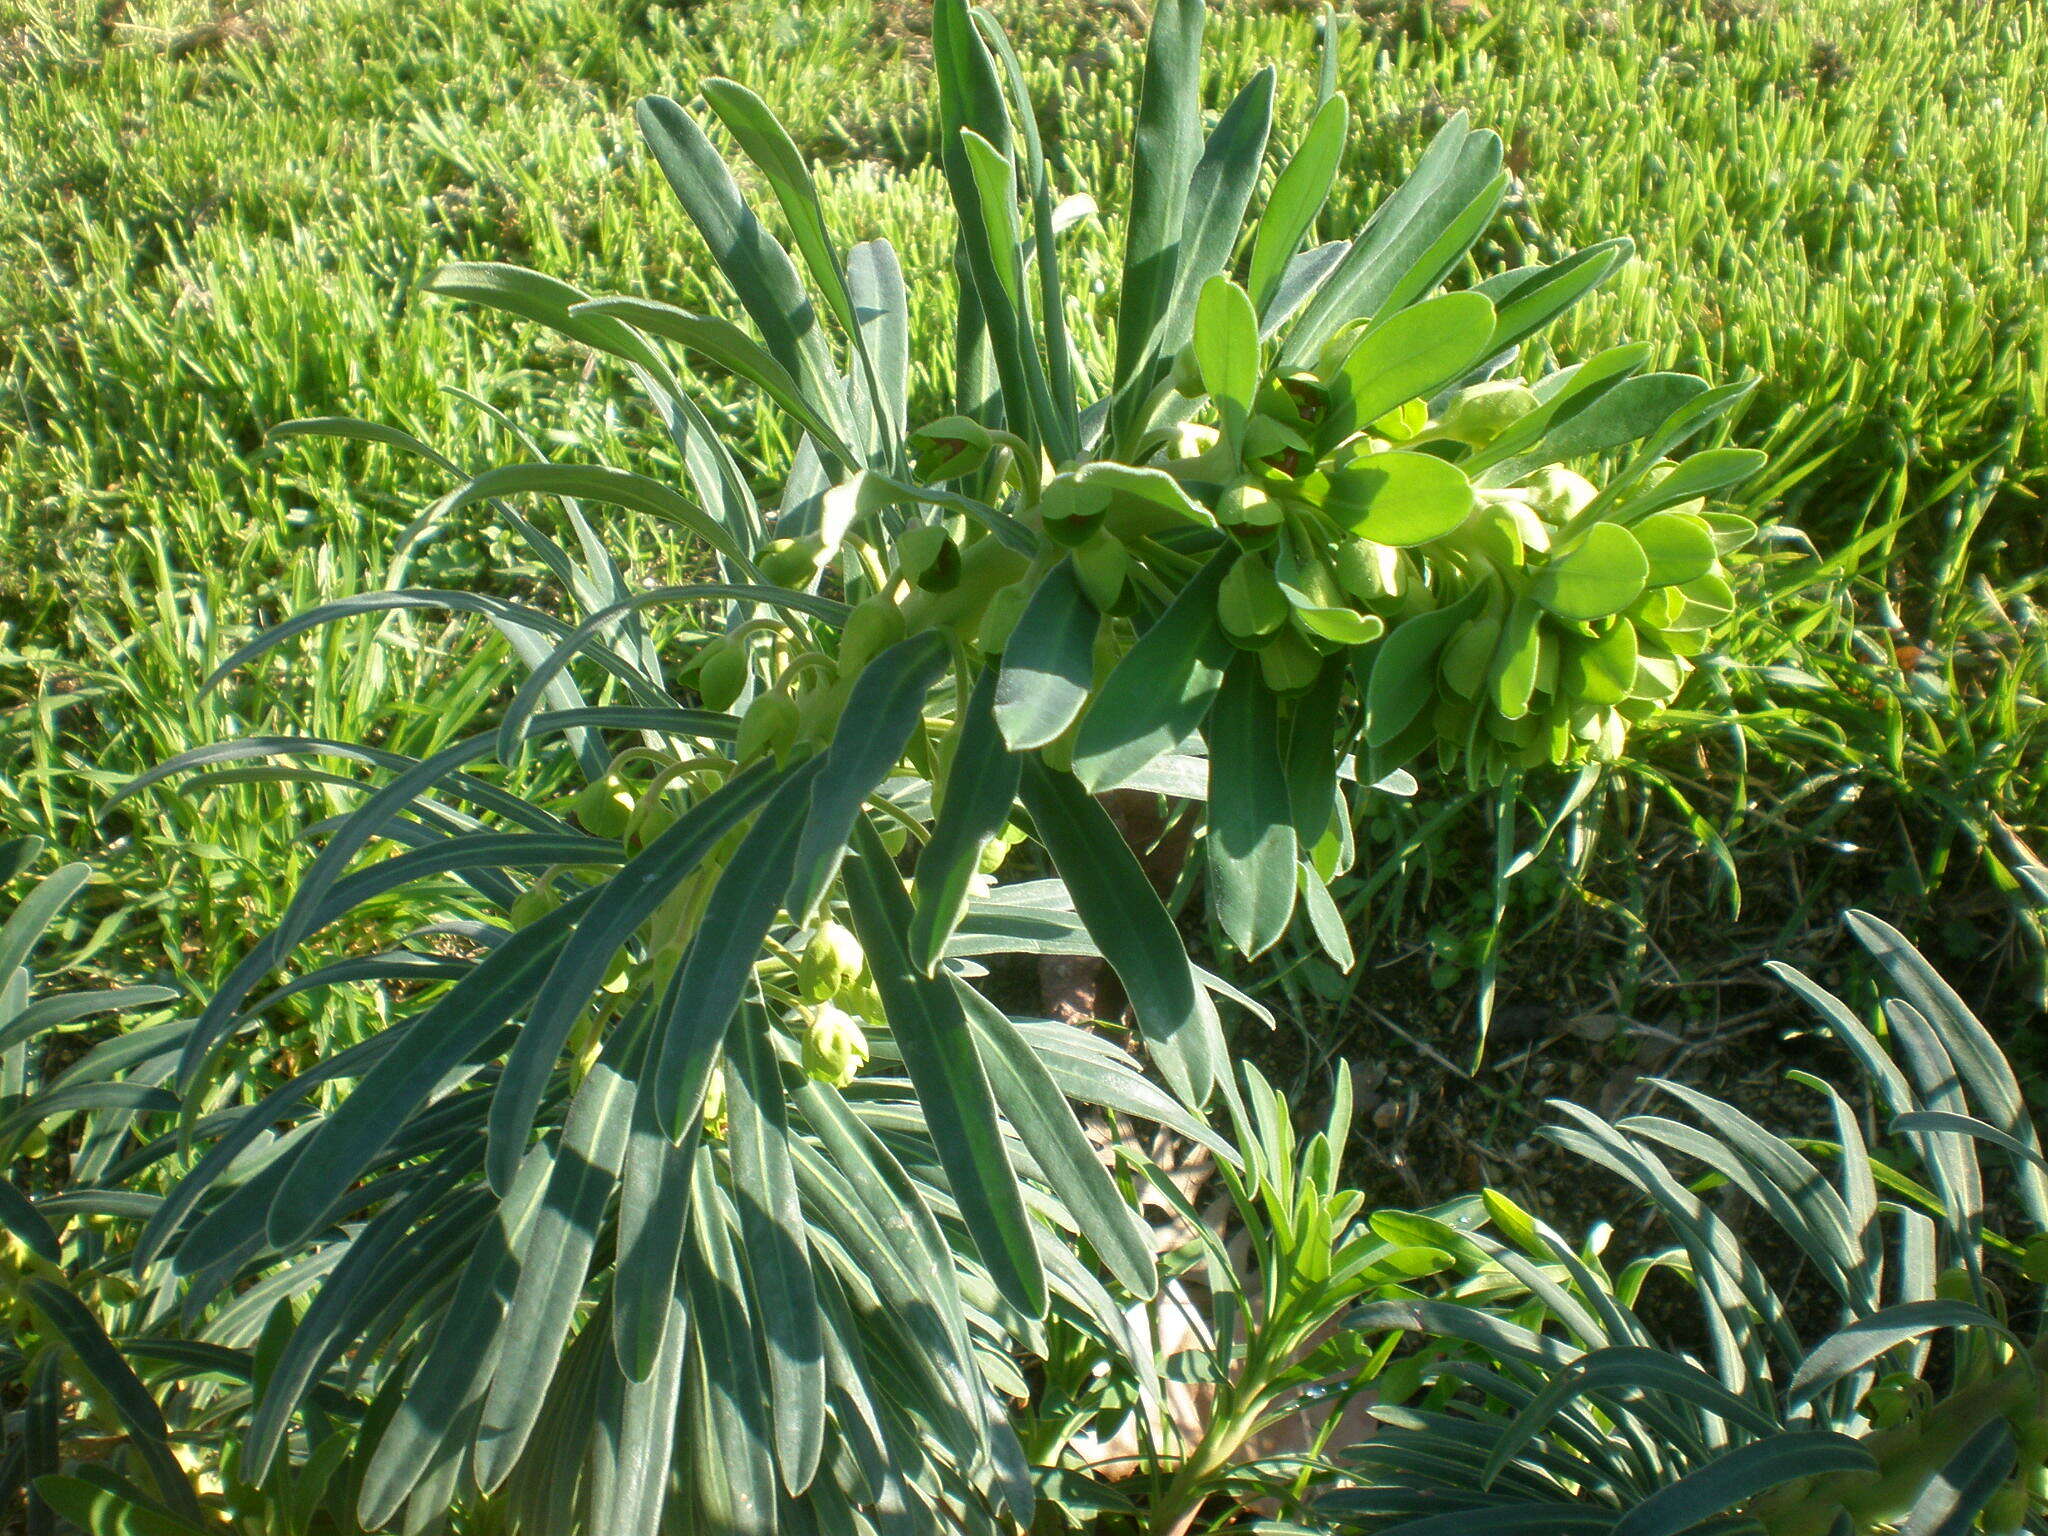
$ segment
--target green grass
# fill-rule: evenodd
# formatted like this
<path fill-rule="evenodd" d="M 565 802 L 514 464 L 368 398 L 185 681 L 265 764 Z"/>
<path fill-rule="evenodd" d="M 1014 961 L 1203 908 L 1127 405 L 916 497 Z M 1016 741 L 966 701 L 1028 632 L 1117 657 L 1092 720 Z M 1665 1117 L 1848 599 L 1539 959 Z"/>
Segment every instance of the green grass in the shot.
<path fill-rule="evenodd" d="M 127 925 L 103 964 L 206 982 L 230 962 L 304 857 L 292 829 L 344 803 L 332 785 L 154 794 L 102 828 L 96 806 L 126 776 L 185 747 L 245 730 L 374 738 L 401 751 L 430 750 L 490 706 L 494 650 L 465 625 L 337 632 L 202 697 L 199 681 L 252 628 L 320 598 L 383 582 L 399 530 L 444 485 L 380 450 L 263 438 L 287 417 L 343 412 L 406 426 L 480 467 L 525 451 L 444 387 L 473 389 L 556 454 L 661 461 L 642 420 L 610 413 L 577 354 L 416 291 L 443 259 L 507 258 L 598 288 L 710 304 L 706 264 L 630 132 L 630 100 L 717 71 L 753 85 L 825 166 L 827 210 L 843 240 L 886 235 L 902 254 L 916 306 L 950 257 L 951 217 L 928 153 L 923 45 L 915 5 L 459 0 L 428 7 L 270 0 L 221 25 L 210 7 L 0 1 L 0 705 L 0 819 L 105 864 L 98 915 Z M 1915 0 L 1499 0 L 1495 5 L 1367 4 L 1342 66 L 1360 128 L 1328 229 L 1349 230 L 1446 111 L 1464 108 L 1508 137 L 1522 182 L 1487 260 L 1510 264 L 1628 232 L 1640 258 L 1558 336 L 1567 356 L 1625 337 L 1653 340 L 1667 363 L 1765 380 L 1733 434 L 1781 456 L 1757 500 L 1815 543 L 1782 545 L 1750 615 L 1750 647 L 1777 670 L 1726 673 L 1688 697 L 1699 712 L 1600 813 L 1613 823 L 1585 905 L 1641 961 L 1643 926 L 1744 900 L 1786 931 L 1872 888 L 1979 952 L 2032 934 L 1997 827 L 2042 835 L 2044 642 L 2021 597 L 2045 560 L 2040 501 L 2048 472 L 2048 146 L 2048 14 L 2037 4 Z M 1116 208 L 1138 60 L 1135 34 L 1115 7 L 1000 5 L 1028 51 L 1062 185 Z M 1227 6 L 1210 30 L 1220 92 L 1269 58 L 1282 64 L 1280 121 L 1301 122 L 1313 79 L 1309 10 L 1276 3 Z M 1395 949 L 1468 914 L 1433 891 L 1466 884 L 1472 857 L 1455 839 L 1416 840 L 1382 941 Z M 429 582 L 523 580 L 477 514 L 421 553 Z M 1113 302 L 1116 231 L 1083 224 L 1068 254 L 1093 304 Z M 609 536 L 644 571 L 671 558 L 649 530 L 618 522 Z M 912 353 L 943 360 L 951 316 L 925 303 Z M 1902 675 L 1885 625 L 1930 658 Z M 1673 834 L 1682 854 L 1644 863 Z"/>

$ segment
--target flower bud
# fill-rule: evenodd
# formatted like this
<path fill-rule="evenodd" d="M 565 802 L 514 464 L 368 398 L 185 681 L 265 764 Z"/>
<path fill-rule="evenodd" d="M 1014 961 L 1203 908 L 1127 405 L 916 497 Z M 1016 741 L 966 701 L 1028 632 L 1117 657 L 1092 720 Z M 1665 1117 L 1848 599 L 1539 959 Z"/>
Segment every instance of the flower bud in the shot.
<path fill-rule="evenodd" d="M 1484 447 L 1542 404 L 1527 386 L 1515 380 L 1493 380 L 1458 391 L 1447 405 L 1438 422 L 1438 429 L 1446 436 L 1474 448 Z"/>
<path fill-rule="evenodd" d="M 1071 556 L 1076 576 L 1089 599 L 1099 612 L 1113 612 L 1122 598 L 1130 564 L 1130 552 L 1121 541 L 1106 532 L 1099 531 L 1074 549 Z"/>
<path fill-rule="evenodd" d="M 1396 589 L 1398 552 L 1390 547 L 1354 537 L 1338 539 L 1332 554 L 1332 568 L 1339 587 L 1350 597 L 1361 602 L 1371 602 L 1388 596 Z"/>
<path fill-rule="evenodd" d="M 1280 629 L 1271 642 L 1258 652 L 1262 674 L 1268 688 L 1277 694 L 1292 694 L 1308 688 L 1320 673 L 1323 657 L 1290 625 Z"/>
<path fill-rule="evenodd" d="M 1527 492 L 1526 504 L 1543 520 L 1554 525 L 1563 523 L 1595 499 L 1598 490 L 1585 477 L 1563 466 L 1550 465 L 1527 477 L 1521 484 Z"/>
<path fill-rule="evenodd" d="M 705 1134 L 716 1140 L 724 1140 L 728 1130 L 727 1095 L 723 1066 L 714 1068 L 708 1080 L 701 1110 L 701 1121 Z"/>
<path fill-rule="evenodd" d="M 921 482 L 930 483 L 963 477 L 978 469 L 987 459 L 993 447 L 993 439 L 986 428 L 969 418 L 954 415 L 941 418 L 911 432 L 908 438 L 914 471 Z"/>
<path fill-rule="evenodd" d="M 868 1042 L 859 1022 L 853 1014 L 831 1002 L 820 1005 L 801 1039 L 801 1057 L 804 1071 L 813 1079 L 842 1089 L 852 1082 L 869 1058 Z"/>
<path fill-rule="evenodd" d="M 939 522 L 915 525 L 898 536 L 895 545 L 898 573 L 906 580 L 926 591 L 941 592 L 949 590 L 958 582 L 960 570 L 960 552 L 949 531 Z"/>
<path fill-rule="evenodd" d="M 886 596 L 878 594 L 865 600 L 854 608 L 842 631 L 836 660 L 842 676 L 850 676 L 860 670 L 874 656 L 905 637 L 906 623 L 901 608 Z"/>
<path fill-rule="evenodd" d="M 795 741 L 801 724 L 798 705 L 781 689 L 771 689 L 757 697 L 742 716 L 737 735 L 736 749 L 738 760 L 744 763 L 766 755 L 779 754 Z"/>
<path fill-rule="evenodd" d="M 977 637 L 979 645 L 989 655 L 1000 655 L 1031 597 L 1030 591 L 1024 582 L 1015 582 L 994 592 L 982 617 Z"/>
<path fill-rule="evenodd" d="M 716 640 L 707 645 L 700 654 L 697 679 L 699 697 L 706 708 L 716 711 L 726 711 L 736 702 L 745 685 L 748 672 L 748 659 L 743 645 L 729 640 Z"/>
<path fill-rule="evenodd" d="M 584 830 L 597 837 L 615 840 L 623 835 L 638 798 L 622 775 L 615 771 L 609 771 L 578 794 L 571 806 L 572 813 Z"/>
<path fill-rule="evenodd" d="M 1263 559 L 1254 553 L 1241 554 L 1218 586 L 1217 615 L 1228 638 L 1242 647 L 1255 648 L 1277 634 L 1288 618 L 1289 603 Z"/>
<path fill-rule="evenodd" d="M 1079 482 L 1070 475 L 1059 475 L 1046 484 L 1039 500 L 1038 509 L 1045 532 L 1053 542 L 1076 549 L 1093 537 L 1102 527 L 1109 505 L 1109 493 L 1100 486 Z"/>
<path fill-rule="evenodd" d="M 539 882 L 527 889 L 514 901 L 509 913 L 509 920 L 515 930 L 525 928 L 561 904 L 551 883 Z"/>
<path fill-rule="evenodd" d="M 807 1001 L 823 1002 L 852 987 L 859 979 L 865 966 L 864 952 L 855 935 L 839 922 L 828 920 L 819 925 L 799 959 L 796 974 L 799 991 Z"/>
<path fill-rule="evenodd" d="M 765 580 L 774 585 L 799 590 L 809 587 L 824 561 L 823 542 L 815 537 L 775 539 L 768 544 L 755 556 L 755 565 Z"/>
<path fill-rule="evenodd" d="M 1261 528 L 1276 527 L 1281 522 L 1282 510 L 1263 488 L 1249 481 L 1227 487 L 1219 499 L 1215 509 L 1218 520 L 1225 528 L 1235 530 L 1241 527 Z"/>

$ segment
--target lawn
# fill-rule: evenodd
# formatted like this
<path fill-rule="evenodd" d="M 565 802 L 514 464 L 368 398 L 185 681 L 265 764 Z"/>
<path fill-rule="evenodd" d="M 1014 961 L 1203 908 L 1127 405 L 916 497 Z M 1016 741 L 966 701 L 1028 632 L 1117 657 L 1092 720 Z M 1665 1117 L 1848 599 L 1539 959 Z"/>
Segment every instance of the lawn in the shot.
<path fill-rule="evenodd" d="M 1304 957 L 1279 978 L 1299 1028 L 1276 1055 L 1463 1059 L 1495 909 L 1505 920 L 1498 1037 L 1510 1069 L 1476 1139 L 1503 1145 L 1540 1090 L 1628 1078 L 1645 1051 L 1748 1050 L 1755 961 L 1810 945 L 1849 901 L 1882 908 L 1964 972 L 1997 1019 L 2033 1017 L 2042 963 L 2025 846 L 2043 831 L 2043 631 L 2034 614 L 2048 450 L 2048 23 L 2041 6 L 1875 0 L 1392 1 L 1353 8 L 1339 72 L 1359 125 L 1325 223 L 1348 230 L 1452 110 L 1502 132 L 1516 176 L 1507 215 L 1480 248 L 1490 269 L 1627 233 L 1637 258 L 1554 336 L 1562 361 L 1625 338 L 1651 341 L 1661 364 L 1762 381 L 1727 438 L 1774 454 L 1748 502 L 1781 530 L 1755 578 L 1729 666 L 1708 669 L 1634 767 L 1577 807 L 1557 858 L 1497 891 L 1488 805 L 1432 791 L 1364 827 L 1376 850 L 1345 898 L 1371 956 L 1363 985 Z M 246 732 L 372 739 L 424 753 L 491 710 L 501 655 L 471 627 L 413 620 L 306 641 L 206 692 L 206 673 L 257 627 L 317 601 L 390 581 L 402 529 L 448 483 L 380 449 L 264 438 L 283 419 L 341 413 L 406 427 L 473 467 L 528 454 L 660 456 L 644 419 L 581 387 L 587 360 L 538 332 L 419 293 L 445 259 L 509 259 L 604 290 L 717 306 L 712 272 L 630 131 L 631 100 L 718 71 L 754 86 L 819 162 L 827 214 L 842 240 L 887 236 L 902 256 L 913 300 L 914 412 L 939 410 L 953 218 L 931 157 L 922 8 L 904 3 L 500 4 L 0 4 L 0 703 L 0 818 L 102 871 L 71 939 L 79 969 L 203 988 L 221 975 L 310 854 L 293 829 L 348 802 L 321 783 L 155 791 L 98 820 L 104 799 L 136 772 L 192 746 Z M 1129 7 L 998 5 L 1022 39 L 1059 188 L 1119 208 L 1140 43 Z M 1212 109 L 1261 60 L 1281 65 L 1279 120 L 1299 124 L 1314 89 L 1312 10 L 1274 2 L 1227 6 L 1210 31 Z M 520 588 L 529 575 L 479 510 L 409 553 L 411 581 Z M 1069 238 L 1082 304 L 1113 304 L 1120 231 L 1086 220 Z M 637 573 L 659 576 L 676 558 L 654 532 L 621 517 L 605 533 Z M 303 1027 L 350 1037 L 378 1004 L 307 1004 Z M 1564 782 L 1526 785 L 1518 824 L 1525 839 L 1566 793 Z"/>

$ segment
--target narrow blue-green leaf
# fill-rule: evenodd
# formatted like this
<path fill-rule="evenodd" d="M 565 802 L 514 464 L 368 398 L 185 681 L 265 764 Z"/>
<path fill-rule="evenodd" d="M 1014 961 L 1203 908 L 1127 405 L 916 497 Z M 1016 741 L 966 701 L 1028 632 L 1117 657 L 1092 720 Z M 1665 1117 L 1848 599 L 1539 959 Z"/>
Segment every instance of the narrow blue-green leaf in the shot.
<path fill-rule="evenodd" d="M 1199 297 L 1211 279 L 1225 271 L 1236 248 L 1249 202 L 1258 183 L 1271 126 L 1276 73 L 1270 64 L 1257 72 L 1227 105 L 1208 136 L 1190 181 L 1173 294 L 1159 343 L 1162 362 L 1189 341 Z"/>
<path fill-rule="evenodd" d="M 629 1377 L 622 1395 L 618 1444 L 606 1499 L 594 1500 L 590 1536 L 645 1536 L 660 1529 L 661 1515 L 670 1498 L 670 1473 L 677 1441 L 676 1428 L 688 1339 L 688 1305 L 672 1278 L 667 1314 L 654 1331 L 659 1340 L 658 1352 L 640 1377 Z M 664 1151 L 674 1151 L 661 1137 Z"/>
<path fill-rule="evenodd" d="M 1106 814 L 1075 779 L 1029 759 L 1023 769 L 1021 789 L 1037 835 L 1065 883 L 1089 933 L 1124 985 L 1150 1052 L 1171 1086 L 1190 1105 L 1203 1104 L 1225 1067 L 1220 1025 L 1211 1002 L 1196 980 L 1177 929 L 1127 844 Z"/>
<path fill-rule="evenodd" d="M 1282 367 L 1309 367 L 1325 341 L 1349 320 L 1379 314 L 1388 295 L 1412 272 L 1418 260 L 1497 177 L 1502 151 L 1496 135 L 1474 132 L 1461 111 L 1447 120 L 1421 155 L 1408 179 L 1379 206 L 1291 329 L 1281 359 Z"/>
<path fill-rule="evenodd" d="M 673 1342 L 667 1332 L 677 1314 L 676 1275 L 687 1227 L 692 1165 L 701 1135 L 695 1125 L 679 1145 L 671 1142 L 659 1123 L 654 1093 L 643 1088 L 636 1095 L 621 1183 L 616 1236 L 617 1261 L 612 1290 L 614 1349 L 620 1367 L 630 1383 L 644 1383 L 668 1355 Z"/>
<path fill-rule="evenodd" d="M 1121 441 L 1141 412 L 1181 263 L 1190 185 L 1202 148 L 1200 101 L 1201 47 L 1205 9 L 1202 0 L 1160 0 L 1153 13 L 1132 150 L 1131 202 L 1119 299 L 1114 384 L 1118 394 L 1112 411 L 1114 436 Z"/>
<path fill-rule="evenodd" d="M 1935 1299 L 1898 1304 L 1854 1320 L 1830 1336 L 1803 1359 L 1786 1390 L 1786 1402 L 1793 1408 L 1805 1403 L 1901 1344 L 1941 1328 L 1981 1329 L 1997 1334 L 2005 1334 L 2002 1324 L 1979 1308 L 1965 1303 Z"/>
<path fill-rule="evenodd" d="M 295 1175 L 280 1188 L 268 1215 L 268 1237 L 275 1248 L 290 1249 L 312 1234 L 380 1151 L 428 1098 L 444 1075 L 487 1043 L 534 995 L 570 933 L 599 893 L 593 891 L 575 898 L 529 925 L 518 944 L 503 946 L 489 953 L 468 976 L 406 1026 L 394 1045 L 361 1075 L 354 1091 L 319 1123 L 300 1156 Z"/>
<path fill-rule="evenodd" d="M 696 122 L 674 101 L 659 96 L 644 98 L 636 107 L 636 119 L 655 159 L 763 338 L 767 351 L 797 384 L 807 405 L 831 425 L 824 444 L 844 446 L 838 382 L 824 334 L 789 255 L 749 209 L 724 162 Z"/>
<path fill-rule="evenodd" d="M 1189 581 L 1107 677 L 1080 726 L 1073 755 L 1073 774 L 1095 793 L 1118 785 L 1188 739 L 1206 714 L 1234 651 L 1217 618 L 1216 601 L 1222 581 L 1237 557 L 1233 544 L 1218 552 Z"/>
<path fill-rule="evenodd" d="M 1537 332 L 1624 265 L 1633 254 L 1633 242 L 1626 237 L 1597 243 L 1552 264 L 1522 268 L 1497 274 L 1475 285 L 1475 290 L 1493 301 L 1497 312 L 1492 339 L 1487 349 L 1487 356 L 1502 354 Z"/>
<path fill-rule="evenodd" d="M 864 820 L 855 828 L 859 857 L 847 868 L 847 890 L 853 920 L 939 1158 L 969 1234 L 1000 1294 L 1030 1317 L 1042 1316 L 1048 1300 L 1043 1272 L 1018 1183 L 1005 1148 L 990 1088 L 959 998 L 949 977 L 930 977 L 913 967 L 903 941 L 910 917 L 909 899 L 878 836 Z"/>
<path fill-rule="evenodd" d="M 754 1323 L 745 1306 L 745 1280 L 732 1247 L 722 1198 L 707 1158 L 696 1165 L 691 1226 L 694 1240 L 684 1257 L 692 1324 L 686 1383 L 683 1443 L 691 1462 L 689 1481 L 703 1527 L 733 1536 L 775 1536 L 778 1483 L 769 1438 L 769 1411 L 754 1344 Z"/>
<path fill-rule="evenodd" d="M 127 1432 L 167 1507 L 179 1518 L 201 1526 L 206 1520 L 181 1467 L 168 1449 L 169 1429 L 157 1404 L 94 1317 L 68 1290 L 42 1278 L 28 1279 L 20 1293 L 64 1347 Z"/>
<path fill-rule="evenodd" d="M 475 1440 L 473 1472 L 479 1487 L 489 1492 L 502 1483 L 525 1448 L 584 1295 L 584 1277 L 624 1161 L 636 1087 L 628 1071 L 640 1023 L 615 1024 L 601 1055 L 577 1090 L 563 1128 L 561 1144 L 537 1218 L 514 1251 L 519 1276 L 502 1324 L 506 1342 L 495 1364 Z"/>
<path fill-rule="evenodd" d="M 827 896 L 863 804 L 899 762 L 920 725 L 925 697 L 947 668 L 952 651 L 938 631 L 927 631 L 899 642 L 870 661 L 853 684 L 831 742 L 813 780 L 810 803 L 785 904 L 793 922 L 809 923 Z"/>
<path fill-rule="evenodd" d="M 790 1159 L 784 1089 L 769 1035 L 772 1024 L 760 1004 L 747 1004 L 727 1054 L 731 1186 L 755 1310 L 765 1342 L 771 1389 L 770 1407 L 778 1467 L 785 1488 L 793 1498 L 808 1489 L 818 1469 L 826 1429 L 826 1383 L 821 1318 L 811 1265 L 807 1228 Z"/>
<path fill-rule="evenodd" d="M 671 982 L 655 1019 L 652 1082 L 660 1124 L 672 1141 L 680 1142 L 697 1118 L 713 1066 L 767 936 L 789 888 L 811 791 L 823 759 L 814 758 L 786 774 L 714 885 L 694 940 Z"/>
<path fill-rule="evenodd" d="M 2009 1482 L 2017 1457 L 2013 1424 L 2006 1419 L 1994 1417 L 1971 1436 L 1922 1491 L 1904 1521 L 1897 1526 L 1898 1536 L 1969 1536 L 1979 1528 L 1979 1519 L 1997 1492 Z"/>
<path fill-rule="evenodd" d="M 1292 801 L 1282 760 L 1276 696 L 1266 687 L 1257 653 L 1241 652 L 1229 665 L 1205 729 L 1210 751 L 1211 791 L 1208 807 L 1205 868 L 1217 917 L 1231 943 L 1248 958 L 1261 954 L 1284 936 L 1294 911 L 1296 843 Z"/>
<path fill-rule="evenodd" d="M 549 275 L 509 264 L 490 262 L 455 262 L 440 267 L 425 285 L 427 291 L 475 303 L 539 323 L 584 344 L 621 357 L 666 376 L 667 371 L 646 341 L 618 321 L 574 313 L 575 307 L 589 299 L 588 293 Z M 302 431 L 339 431 L 345 425 L 328 418 L 316 423 L 288 424 Z M 452 470 L 454 466 L 423 445 L 419 449 Z M 411 447 L 386 435 L 376 439 L 389 445 Z M 359 436 L 354 423 L 348 423 L 344 435 Z"/>
<path fill-rule="evenodd" d="M 677 343 L 757 386 L 826 448 L 849 464 L 858 464 L 835 421 L 775 356 L 728 320 L 697 314 L 657 300 L 619 297 L 587 301 L 576 313 L 616 319 L 644 334 Z"/>
<path fill-rule="evenodd" d="M 1085 706 L 1093 676 L 1093 652 L 1100 620 L 1067 558 L 1043 575 L 1005 646 L 994 692 L 994 715 L 1004 741 L 1016 752 L 1045 746 L 1063 734 Z"/>
<path fill-rule="evenodd" d="M 1869 1451 L 1848 1436 L 1824 1431 L 1788 1431 L 1734 1449 L 1662 1488 L 1626 1513 L 1613 1527 L 1613 1536 L 1678 1536 L 1711 1517 L 1739 1507 L 1756 1496 L 1780 1485 L 1839 1472 L 1877 1472 L 1878 1464 Z"/>
<path fill-rule="evenodd" d="M 913 882 L 914 908 L 906 945 L 913 964 L 926 975 L 933 974 L 966 910 L 981 848 L 1006 825 L 1016 798 L 1020 760 L 1007 749 L 994 713 L 1000 674 L 995 667 L 982 668 L 957 728 L 958 735 L 940 786 L 941 797 L 929 840 L 920 852 Z"/>
<path fill-rule="evenodd" d="M 523 1156 L 539 1109 L 565 1044 L 623 945 L 740 823 L 777 795 L 787 778 L 765 762 L 751 765 L 684 812 L 626 864 L 600 890 L 590 914 L 566 940 L 510 1053 L 492 1102 L 489 1119 L 490 1175 L 493 1187 L 504 1191 Z"/>
<path fill-rule="evenodd" d="M 422 1363 L 369 1458 L 357 1492 L 357 1511 L 364 1525 L 375 1530 L 402 1508 L 459 1422 L 467 1424 L 506 1342 L 503 1314 L 519 1278 L 516 1254 L 535 1225 L 556 1164 L 552 1149 L 542 1144 L 531 1152 L 481 1240 L 468 1257 Z M 282 1423 L 264 1442 L 274 1444 Z"/>
<path fill-rule="evenodd" d="M 790 232 L 815 284 L 847 333 L 857 336 L 861 330 L 838 256 L 825 224 L 824 211 L 808 166 L 790 135 L 759 96 L 739 82 L 716 76 L 703 79 L 698 86 L 709 106 L 766 179 L 789 224 Z"/>
<path fill-rule="evenodd" d="M 23 898 L 0 931 L 0 979 L 11 978 L 17 970 L 24 967 L 31 953 L 49 925 L 90 878 L 91 867 L 83 863 L 72 863 L 54 872 L 40 881 L 27 897 Z"/>
<path fill-rule="evenodd" d="M 967 1018 L 974 1029 L 997 1103 L 1081 1233 L 1128 1292 L 1140 1298 L 1154 1294 L 1158 1280 L 1149 1234 L 1109 1175 L 1100 1154 L 1086 1136 L 1060 1088 L 1039 1053 L 1004 1013 L 963 983 L 956 983 Z"/>

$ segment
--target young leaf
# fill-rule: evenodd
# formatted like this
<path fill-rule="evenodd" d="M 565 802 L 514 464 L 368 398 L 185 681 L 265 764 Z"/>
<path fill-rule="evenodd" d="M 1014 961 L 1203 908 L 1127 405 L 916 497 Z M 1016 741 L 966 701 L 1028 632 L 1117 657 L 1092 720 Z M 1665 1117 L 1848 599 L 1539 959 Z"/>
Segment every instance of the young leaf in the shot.
<path fill-rule="evenodd" d="M 1330 412 L 1317 436 L 1324 445 L 1334 446 L 1408 400 L 1426 399 L 1461 377 L 1492 352 L 1489 341 L 1496 322 L 1492 304 L 1479 293 L 1444 294 L 1408 307 L 1367 331 L 1349 353 L 1331 384 Z"/>
<path fill-rule="evenodd" d="M 1227 276 L 1220 273 L 1208 279 L 1201 290 L 1194 317 L 1193 346 L 1203 386 L 1218 408 L 1226 440 L 1234 445 L 1240 442 L 1261 375 L 1261 354 L 1256 315 L 1248 295 Z"/>
<path fill-rule="evenodd" d="M 1254 306 L 1265 316 L 1279 287 L 1283 273 L 1302 245 L 1325 202 L 1342 159 L 1349 128 L 1349 102 L 1341 95 L 1334 95 L 1324 102 L 1295 152 L 1279 175 L 1256 229 L 1248 273 L 1248 290 Z"/>
<path fill-rule="evenodd" d="M 1201 0 L 1161 0 L 1153 12 L 1132 153 L 1131 201 L 1118 311 L 1112 432 L 1119 441 L 1129 432 L 1143 406 L 1181 261 L 1189 187 L 1201 149 L 1200 91 L 1201 45 L 1205 7 Z"/>
<path fill-rule="evenodd" d="M 826 1427 L 826 1387 L 822 1320 L 812 1273 L 807 1228 L 790 1159 L 784 1090 L 770 1039 L 771 1024 L 765 1009 L 749 1003 L 727 1054 L 731 1193 L 737 1207 L 751 1297 L 764 1334 L 772 1392 L 770 1402 L 777 1461 L 785 1489 L 795 1498 L 811 1485 L 822 1451 Z"/>
<path fill-rule="evenodd" d="M 1630 530 L 1613 523 L 1599 523 L 1589 528 L 1575 546 L 1554 557 L 1538 571 L 1529 591 L 1539 604 L 1561 617 L 1576 620 L 1593 620 L 1617 613 L 1641 596 L 1649 576 L 1650 563 L 1643 546 Z"/>

